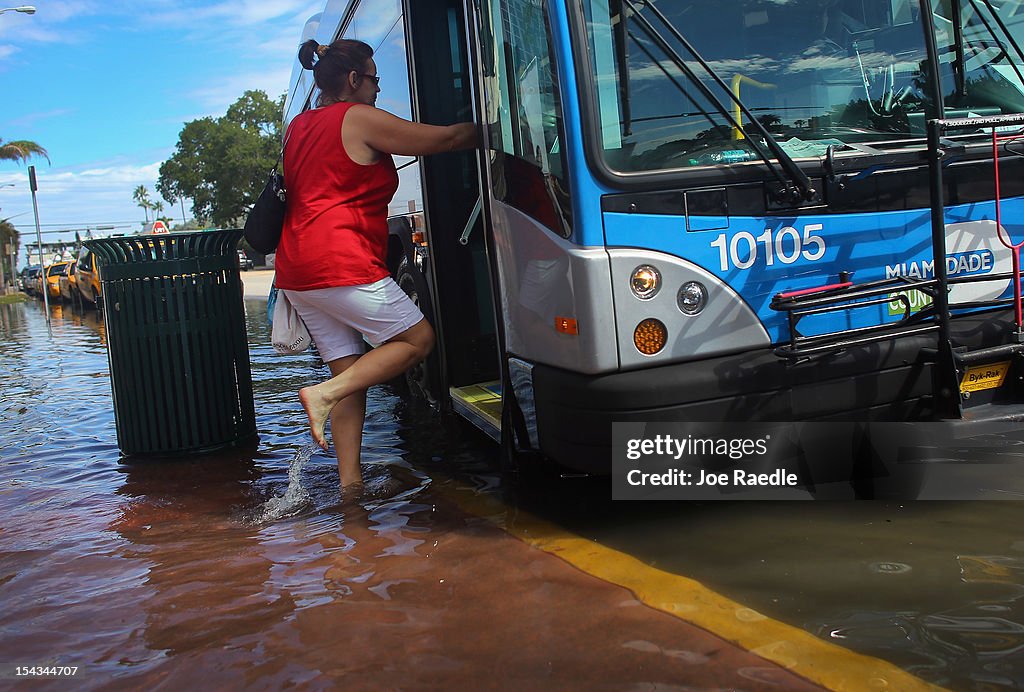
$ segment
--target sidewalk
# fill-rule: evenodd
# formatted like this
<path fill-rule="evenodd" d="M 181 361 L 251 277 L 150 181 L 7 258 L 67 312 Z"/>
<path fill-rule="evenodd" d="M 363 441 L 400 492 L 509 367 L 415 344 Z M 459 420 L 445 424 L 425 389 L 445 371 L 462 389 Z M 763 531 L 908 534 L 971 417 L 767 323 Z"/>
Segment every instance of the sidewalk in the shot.
<path fill-rule="evenodd" d="M 273 269 L 256 269 L 240 272 L 241 279 L 243 284 L 243 299 L 267 299 L 275 273 Z"/>

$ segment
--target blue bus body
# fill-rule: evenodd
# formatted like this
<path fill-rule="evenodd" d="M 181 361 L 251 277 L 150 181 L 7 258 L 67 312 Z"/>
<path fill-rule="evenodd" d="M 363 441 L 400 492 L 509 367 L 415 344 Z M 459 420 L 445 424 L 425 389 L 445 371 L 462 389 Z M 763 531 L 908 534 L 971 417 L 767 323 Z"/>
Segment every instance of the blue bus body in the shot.
<path fill-rule="evenodd" d="M 413 387 L 440 407 L 461 413 L 508 447 L 588 472 L 610 469 L 611 424 L 616 421 L 921 420 L 970 417 L 1017 418 L 1021 331 L 1014 318 L 1013 244 L 1024 240 L 1024 176 L 1014 140 L 1024 108 L 1024 13 L 1013 0 L 919 2 L 915 0 L 670 1 L 422 0 L 328 2 L 302 38 L 373 37 L 383 86 L 404 66 L 408 78 L 399 115 L 442 124 L 472 116 L 485 127 L 484 151 L 408 162 L 409 182 L 394 211 L 390 262 L 400 284 L 420 301 L 439 334 L 438 351 L 411 375 Z M 309 75 L 295 70 L 285 119 L 311 105 Z M 962 384 L 969 368 L 989 364 L 1011 374 L 997 384 L 975 389 Z M 390 72 L 380 67 L 395 45 L 405 54 Z M 996 180 L 1000 183 L 1001 228 L 996 225 Z"/>

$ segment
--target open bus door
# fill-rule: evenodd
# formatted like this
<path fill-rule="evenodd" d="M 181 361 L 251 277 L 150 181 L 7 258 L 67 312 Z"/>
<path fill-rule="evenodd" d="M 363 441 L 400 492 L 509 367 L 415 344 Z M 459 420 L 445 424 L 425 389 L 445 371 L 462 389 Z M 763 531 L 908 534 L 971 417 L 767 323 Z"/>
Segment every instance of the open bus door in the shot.
<path fill-rule="evenodd" d="M 501 411 L 500 319 L 496 319 L 493 256 L 486 220 L 487 196 L 482 194 L 484 155 L 479 149 L 427 157 L 421 160 L 426 246 L 407 253 L 396 279 L 408 292 L 413 292 L 438 335 L 434 354 L 411 374 L 413 388 L 444 410 L 455 410 L 496 440 L 500 439 Z M 474 23 L 462 0 L 405 0 L 414 118 L 420 122 L 447 123 L 466 121 L 480 113 L 477 56 L 469 51 Z"/>

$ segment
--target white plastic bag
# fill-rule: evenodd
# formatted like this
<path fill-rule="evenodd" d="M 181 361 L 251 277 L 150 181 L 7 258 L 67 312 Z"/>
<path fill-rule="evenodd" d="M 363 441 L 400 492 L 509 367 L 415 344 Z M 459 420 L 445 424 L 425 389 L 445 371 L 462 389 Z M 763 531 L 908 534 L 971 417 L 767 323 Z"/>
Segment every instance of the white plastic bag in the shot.
<path fill-rule="evenodd" d="M 279 291 L 274 308 L 272 324 L 272 344 L 275 351 L 281 354 L 299 354 L 309 347 L 311 340 L 309 333 L 296 310 L 289 300 L 286 291 Z"/>

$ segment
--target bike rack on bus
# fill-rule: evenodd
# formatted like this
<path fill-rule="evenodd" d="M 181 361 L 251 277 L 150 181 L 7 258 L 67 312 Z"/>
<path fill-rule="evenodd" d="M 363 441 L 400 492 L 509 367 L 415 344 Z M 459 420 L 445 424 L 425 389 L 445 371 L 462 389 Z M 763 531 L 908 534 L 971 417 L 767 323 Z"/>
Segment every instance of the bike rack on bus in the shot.
<path fill-rule="evenodd" d="M 850 347 L 936 332 L 936 348 L 926 350 L 927 359 L 934 363 L 936 412 L 942 418 L 960 418 L 964 415 L 959 385 L 961 374 L 966 366 L 1024 354 L 1024 313 L 1022 309 L 1020 252 L 1024 239 L 1015 244 L 1002 226 L 999 157 L 1000 143 L 1008 153 L 1024 156 L 1024 114 L 932 120 L 928 122 L 928 156 L 931 206 L 932 246 L 934 274 L 929 280 L 899 277 L 857 284 L 850 282 L 848 276 L 840 276 L 840 283 L 775 295 L 770 305 L 771 309 L 787 313 L 791 341 L 775 349 L 776 355 L 793 361 L 842 351 Z M 945 139 L 946 132 L 953 130 L 977 130 L 991 127 L 995 186 L 994 195 L 997 234 L 1000 242 L 1012 252 L 1012 272 L 995 274 L 949 277 L 945 260 L 946 250 L 945 202 L 942 177 L 947 153 L 963 146 Z M 1005 344 L 970 351 L 953 343 L 950 326 L 952 311 L 1014 306 L 1014 324 Z M 799 322 L 805 317 L 828 312 L 851 311 L 896 301 L 903 305 L 903 314 L 895 321 L 864 327 L 845 329 L 809 336 L 800 333 Z M 1014 294 L 1008 298 L 949 304 L 950 285 L 999 281 L 1012 280 Z M 932 305 L 912 314 L 906 292 L 914 288 L 932 298 Z M 1018 126 L 1014 134 L 1002 135 L 998 129 Z M 1014 141 L 1021 141 L 1021 151 L 1009 148 Z"/>
<path fill-rule="evenodd" d="M 927 322 L 927 310 L 913 313 L 906 292 L 915 289 L 932 296 L 936 285 L 935 279 L 915 279 L 901 276 L 857 284 L 847 281 L 827 286 L 777 294 L 770 304 L 771 309 L 787 313 L 790 333 L 790 343 L 774 349 L 777 356 L 789 359 L 803 359 L 841 351 L 854 346 L 864 345 L 902 336 L 908 336 L 937 331 L 939 326 Z M 898 321 L 864 327 L 846 329 L 808 336 L 800 331 L 799 323 L 804 318 L 831 312 L 850 311 L 896 302 L 902 304 L 903 312 Z"/>

